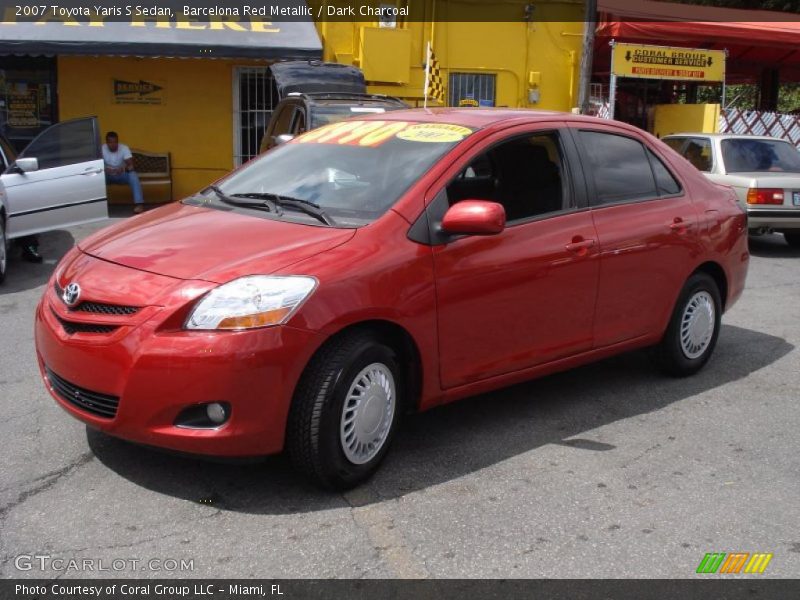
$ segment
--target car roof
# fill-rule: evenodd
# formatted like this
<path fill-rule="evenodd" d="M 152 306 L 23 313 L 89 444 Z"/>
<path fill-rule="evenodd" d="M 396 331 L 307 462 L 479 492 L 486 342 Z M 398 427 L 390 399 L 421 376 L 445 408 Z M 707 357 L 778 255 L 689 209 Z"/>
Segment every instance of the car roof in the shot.
<path fill-rule="evenodd" d="M 291 92 L 283 100 L 294 99 L 304 99 L 314 103 L 324 102 L 333 100 L 342 101 L 364 101 L 387 102 L 405 104 L 398 98 L 391 96 L 376 94 L 368 94 L 341 92 Z"/>
<path fill-rule="evenodd" d="M 529 122 L 558 120 L 583 122 L 590 124 L 606 124 L 633 131 L 641 131 L 634 127 L 620 122 L 556 111 L 533 109 L 490 108 L 469 107 L 437 107 L 433 108 L 421 108 L 393 111 L 389 114 L 362 117 L 368 119 L 409 121 L 454 124 L 479 129 L 504 122 L 523 121 Z"/>
<path fill-rule="evenodd" d="M 707 133 L 700 132 L 683 132 L 666 135 L 661 139 L 680 137 L 703 137 L 719 139 L 741 139 L 758 140 L 781 141 L 789 143 L 788 140 L 770 136 L 763 136 L 748 134 Z"/>
<path fill-rule="evenodd" d="M 314 97 L 308 98 L 309 105 L 314 106 L 337 105 L 346 105 L 393 107 L 400 109 L 409 107 L 400 100 L 393 98 L 367 97 L 368 96 L 358 97 L 344 97 L 336 96 L 334 97 L 323 97 L 325 98 Z"/>

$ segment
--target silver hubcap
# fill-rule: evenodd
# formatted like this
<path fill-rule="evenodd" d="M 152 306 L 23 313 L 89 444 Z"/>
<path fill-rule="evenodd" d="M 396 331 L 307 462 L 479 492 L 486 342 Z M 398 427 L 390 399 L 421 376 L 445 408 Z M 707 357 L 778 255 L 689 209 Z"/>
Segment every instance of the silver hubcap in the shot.
<path fill-rule="evenodd" d="M 714 334 L 715 324 L 715 307 L 713 297 L 707 291 L 700 291 L 693 295 L 686 304 L 682 316 L 680 330 L 680 341 L 682 351 L 687 358 L 694 359 L 702 355 L 708 347 Z"/>
<path fill-rule="evenodd" d="M 396 400 L 395 382 L 391 370 L 383 363 L 373 363 L 358 373 L 350 387 L 345 400 L 340 429 L 340 438 L 343 451 L 348 460 L 355 464 L 365 464 L 377 455 L 387 439 L 394 415 Z"/>

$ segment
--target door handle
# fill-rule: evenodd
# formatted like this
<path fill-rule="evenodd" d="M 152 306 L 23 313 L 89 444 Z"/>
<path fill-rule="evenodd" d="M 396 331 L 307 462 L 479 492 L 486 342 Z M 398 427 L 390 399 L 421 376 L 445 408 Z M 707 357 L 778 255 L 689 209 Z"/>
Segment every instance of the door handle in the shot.
<path fill-rule="evenodd" d="M 102 169 L 95 169 L 89 168 L 91 169 L 87 169 L 81 174 L 86 175 L 96 175 L 102 173 Z"/>
<path fill-rule="evenodd" d="M 678 233 L 683 233 L 688 230 L 692 228 L 692 223 L 684 221 L 681 217 L 676 217 L 669 225 L 670 230 L 674 231 Z"/>
<path fill-rule="evenodd" d="M 583 239 L 581 240 L 576 240 L 570 243 L 566 244 L 565 249 L 570 252 L 583 256 L 587 254 L 589 249 L 593 247 L 596 243 L 596 240 L 592 239 Z"/>

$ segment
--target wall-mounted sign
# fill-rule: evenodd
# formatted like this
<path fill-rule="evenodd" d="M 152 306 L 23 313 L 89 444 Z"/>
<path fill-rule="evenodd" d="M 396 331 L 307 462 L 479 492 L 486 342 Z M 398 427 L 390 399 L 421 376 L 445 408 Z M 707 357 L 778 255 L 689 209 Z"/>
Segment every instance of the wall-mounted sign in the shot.
<path fill-rule="evenodd" d="M 7 99 L 7 122 L 9 126 L 22 128 L 31 127 L 36 127 L 40 126 L 38 92 L 36 89 L 29 89 L 25 91 L 16 91 L 8 94 Z"/>
<path fill-rule="evenodd" d="M 165 103 L 165 99 L 164 86 L 163 82 L 157 82 L 143 80 L 133 81 L 113 79 L 113 103 L 118 104 L 159 105 Z"/>
<path fill-rule="evenodd" d="M 723 82 L 725 78 L 725 52 L 721 50 L 712 50 L 632 44 L 624 43 L 616 43 L 613 48 L 612 73 L 618 77 L 656 79 Z"/>

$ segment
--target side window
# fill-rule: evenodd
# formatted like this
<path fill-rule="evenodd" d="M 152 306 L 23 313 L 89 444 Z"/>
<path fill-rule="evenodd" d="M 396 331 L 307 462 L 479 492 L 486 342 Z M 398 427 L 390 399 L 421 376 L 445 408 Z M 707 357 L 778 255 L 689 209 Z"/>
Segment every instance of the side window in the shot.
<path fill-rule="evenodd" d="M 95 160 L 99 157 L 97 142 L 97 136 L 93 122 L 90 118 L 56 124 L 50 127 L 43 132 L 30 143 L 20 157 L 34 157 L 38 159 L 39 169 L 45 169 Z"/>
<path fill-rule="evenodd" d="M 647 154 L 652 166 L 656 181 L 656 185 L 660 196 L 666 196 L 680 193 L 681 189 L 680 184 L 664 164 L 653 152 L 648 149 Z"/>
<path fill-rule="evenodd" d="M 658 196 L 653 173 L 643 144 L 637 140 L 620 135 L 602 132 L 581 130 L 578 135 L 588 157 L 595 186 L 595 196 L 592 205 L 601 205 L 625 201 L 651 199 Z"/>
<path fill-rule="evenodd" d="M 274 136 L 290 133 L 291 120 L 295 110 L 294 105 L 288 103 L 283 105 L 275 118 L 275 124 L 270 134 Z"/>
<path fill-rule="evenodd" d="M 683 145 L 686 139 L 687 138 L 667 138 L 662 140 L 665 143 L 676 152 L 680 153 Z"/>
<path fill-rule="evenodd" d="M 302 108 L 298 107 L 295 111 L 292 119 L 291 130 L 291 134 L 298 135 L 306 131 L 305 121 L 306 123 L 305 113 Z"/>
<path fill-rule="evenodd" d="M 709 138 L 690 138 L 683 151 L 683 156 L 694 166 L 699 170 L 705 172 L 709 172 L 712 167 L 712 150 Z"/>
<path fill-rule="evenodd" d="M 563 154 L 557 133 L 550 132 L 517 137 L 494 146 L 474 159 L 446 188 L 449 205 L 468 199 L 488 200 L 500 203 L 504 206 L 508 223 L 562 210 L 565 206 L 566 190 Z"/>

